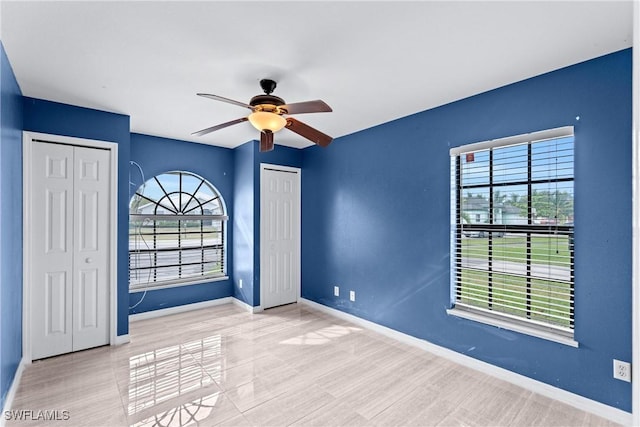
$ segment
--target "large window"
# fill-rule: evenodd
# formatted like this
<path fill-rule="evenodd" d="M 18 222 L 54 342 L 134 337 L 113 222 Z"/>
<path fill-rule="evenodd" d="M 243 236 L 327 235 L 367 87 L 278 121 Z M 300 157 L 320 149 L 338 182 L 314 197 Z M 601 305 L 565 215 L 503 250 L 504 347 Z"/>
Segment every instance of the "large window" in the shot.
<path fill-rule="evenodd" d="M 564 337 L 569 341 L 573 341 L 574 319 L 574 142 L 572 126 L 459 147 L 451 150 L 452 212 L 452 296 L 455 314 L 527 332 L 539 332 L 541 336 Z"/>
<path fill-rule="evenodd" d="M 180 171 L 166 173 L 153 177 L 140 186 L 130 202 L 129 243 L 129 277 L 130 289 L 137 289 L 209 280 L 225 276 L 225 226 L 227 218 L 223 200 L 212 184 L 192 173 Z"/>

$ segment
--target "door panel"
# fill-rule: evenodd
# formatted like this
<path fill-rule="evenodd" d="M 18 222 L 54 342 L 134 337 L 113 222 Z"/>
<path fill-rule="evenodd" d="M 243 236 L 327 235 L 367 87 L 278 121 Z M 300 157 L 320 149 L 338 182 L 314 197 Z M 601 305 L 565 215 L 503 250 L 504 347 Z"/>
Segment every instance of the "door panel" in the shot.
<path fill-rule="evenodd" d="M 299 190 L 299 174 L 291 172 L 263 169 L 261 176 L 261 213 L 262 241 L 261 266 L 262 276 L 261 285 L 264 289 L 262 305 L 264 309 L 280 305 L 296 302 L 298 298 L 300 283 L 300 275 L 299 271 L 300 255 L 299 241 L 300 235 L 299 212 L 300 207 Z"/>
<path fill-rule="evenodd" d="M 98 306 L 99 302 L 98 295 L 98 272 L 95 268 L 90 270 L 81 270 L 79 273 L 80 282 L 77 287 L 78 293 L 78 299 L 80 303 L 78 317 L 78 330 L 84 330 L 98 327 L 98 313 L 99 311 Z"/>
<path fill-rule="evenodd" d="M 68 179 L 70 171 L 69 168 L 70 158 L 68 157 L 70 153 L 69 150 L 63 149 L 59 149 L 51 152 L 47 154 L 45 162 L 46 170 L 45 178 L 56 178 L 64 180 Z M 42 142 L 37 144 L 42 145 Z"/>
<path fill-rule="evenodd" d="M 46 230 L 45 253 L 49 254 L 55 252 L 66 253 L 68 242 L 68 228 L 65 220 L 67 215 L 69 190 L 49 189 L 45 188 L 45 216 L 46 220 L 45 229 Z"/>
<path fill-rule="evenodd" d="M 99 192 L 90 192 L 78 191 L 77 195 L 80 199 L 80 205 L 77 211 L 79 224 L 78 233 L 79 233 L 77 241 L 80 246 L 80 251 L 96 251 L 98 248 L 97 243 L 98 245 L 98 206 Z"/>
<path fill-rule="evenodd" d="M 74 260 L 75 270 L 73 302 L 73 350 L 76 351 L 109 343 L 109 316 L 108 312 L 109 286 L 108 262 L 109 258 L 109 243 L 108 202 L 110 174 L 109 152 L 105 150 L 75 147 L 74 204 L 75 219 L 74 240 Z"/>
<path fill-rule="evenodd" d="M 31 194 L 32 217 L 28 226 L 32 228 L 31 258 L 33 263 L 32 270 L 31 298 L 32 304 L 32 357 L 35 359 L 72 351 L 72 309 L 73 253 L 72 249 L 73 206 L 72 202 L 73 184 L 72 172 L 73 162 L 73 147 L 34 142 L 32 151 Z"/>
<path fill-rule="evenodd" d="M 67 308 L 66 298 L 67 294 L 66 284 L 67 282 L 66 272 L 62 271 L 60 272 L 48 272 L 46 275 L 45 299 L 46 303 L 45 310 L 45 332 L 47 336 L 65 334 L 67 322 L 66 318 Z"/>

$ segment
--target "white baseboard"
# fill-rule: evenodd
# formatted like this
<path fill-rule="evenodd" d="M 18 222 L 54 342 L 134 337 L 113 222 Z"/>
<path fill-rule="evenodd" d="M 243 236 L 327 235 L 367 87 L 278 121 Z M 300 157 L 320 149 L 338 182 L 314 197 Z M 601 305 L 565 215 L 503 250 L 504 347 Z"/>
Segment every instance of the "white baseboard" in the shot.
<path fill-rule="evenodd" d="M 4 418 L 5 411 L 8 411 L 12 409 L 14 399 L 21 380 L 22 375 L 27 364 L 23 359 L 21 359 L 15 374 L 11 385 L 6 396 L 2 410 L 2 415 L 0 418 L 0 427 L 5 427 L 5 416 Z"/>
<path fill-rule="evenodd" d="M 233 297 L 232 300 L 233 304 L 250 313 L 253 313 L 253 307 L 248 304 L 245 302 L 237 298 Z"/>
<path fill-rule="evenodd" d="M 233 303 L 237 305 L 241 308 L 249 312 L 254 314 L 260 312 L 264 311 L 263 310 L 261 306 L 255 307 L 252 306 L 241 300 L 234 297 L 233 298 Z"/>
<path fill-rule="evenodd" d="M 129 334 L 124 334 L 126 335 L 117 335 L 115 338 L 115 342 L 111 344 L 113 345 L 121 345 L 126 344 L 130 342 L 130 339 Z"/>
<path fill-rule="evenodd" d="M 262 311 L 262 307 L 253 307 L 243 301 L 233 297 L 224 297 L 218 299 L 183 305 L 129 315 L 129 321 L 133 322 L 136 321 L 160 317 L 173 314 L 195 310 L 219 305 L 232 303 L 245 310 L 251 313 L 256 313 Z M 116 336 L 116 345 L 123 344 L 129 342 L 129 335 Z"/>
<path fill-rule="evenodd" d="M 445 358 L 459 364 L 484 373 L 547 397 L 610 420 L 623 425 L 632 425 L 633 419 L 632 414 L 627 412 L 576 394 L 550 385 L 462 354 L 446 348 L 375 323 L 301 297 L 300 302 L 305 305 L 379 333 L 385 336 Z"/>
<path fill-rule="evenodd" d="M 129 320 L 130 322 L 160 317 L 168 315 L 180 313 L 214 306 L 231 303 L 234 298 L 232 297 L 224 297 L 218 299 L 199 302 L 172 307 L 129 315 Z"/>

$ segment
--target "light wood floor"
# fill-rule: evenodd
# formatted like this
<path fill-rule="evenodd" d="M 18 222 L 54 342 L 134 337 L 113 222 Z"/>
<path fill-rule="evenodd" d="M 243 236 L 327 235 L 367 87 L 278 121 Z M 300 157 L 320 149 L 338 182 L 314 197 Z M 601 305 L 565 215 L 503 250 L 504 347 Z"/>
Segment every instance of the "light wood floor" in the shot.
<path fill-rule="evenodd" d="M 229 304 L 201 310 L 130 323 L 130 344 L 114 347 L 104 347 L 34 362 L 25 369 L 12 410 L 33 410 L 31 417 L 38 417 L 38 410 L 56 411 L 61 421 L 10 422 L 6 425 L 115 426 L 255 425 L 261 426 L 313 425 L 322 426 L 344 425 L 497 426 L 609 426 L 613 423 L 448 361 L 304 306 L 291 305 L 252 315 L 233 305 Z"/>

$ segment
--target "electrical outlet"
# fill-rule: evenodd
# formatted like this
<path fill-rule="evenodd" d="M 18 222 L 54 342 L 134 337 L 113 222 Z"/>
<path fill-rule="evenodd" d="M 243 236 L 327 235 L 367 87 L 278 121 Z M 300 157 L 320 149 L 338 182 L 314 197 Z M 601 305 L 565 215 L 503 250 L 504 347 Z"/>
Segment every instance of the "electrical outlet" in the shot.
<path fill-rule="evenodd" d="M 613 377 L 622 381 L 631 382 L 631 367 L 630 363 L 614 359 L 613 362 Z"/>
<path fill-rule="evenodd" d="M 239 279 L 238 281 L 238 285 L 241 290 L 243 286 L 243 282 L 242 279 Z"/>
<path fill-rule="evenodd" d="M 355 291 L 350 291 L 349 296 L 350 301 L 354 302 L 355 300 Z"/>
<path fill-rule="evenodd" d="M 339 295 L 339 288 L 338 286 L 334 286 L 334 296 L 338 297 Z"/>

